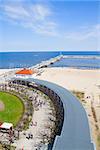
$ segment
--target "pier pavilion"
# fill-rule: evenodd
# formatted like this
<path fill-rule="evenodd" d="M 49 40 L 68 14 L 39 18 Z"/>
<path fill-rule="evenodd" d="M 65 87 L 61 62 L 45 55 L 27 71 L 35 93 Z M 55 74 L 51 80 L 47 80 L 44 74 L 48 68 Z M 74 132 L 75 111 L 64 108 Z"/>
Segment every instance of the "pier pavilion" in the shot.
<path fill-rule="evenodd" d="M 33 78 L 36 74 L 37 72 L 34 70 L 23 68 L 25 69 L 20 70 L 15 73 L 15 77 L 18 78 Z"/>

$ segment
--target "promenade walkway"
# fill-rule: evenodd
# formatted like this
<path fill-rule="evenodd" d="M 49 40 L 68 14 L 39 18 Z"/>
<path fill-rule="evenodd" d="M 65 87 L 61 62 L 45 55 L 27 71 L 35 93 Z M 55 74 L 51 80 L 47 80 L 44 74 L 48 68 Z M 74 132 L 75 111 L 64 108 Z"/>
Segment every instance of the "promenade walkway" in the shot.
<path fill-rule="evenodd" d="M 60 136 L 56 136 L 55 142 L 54 143 L 53 150 L 95 150 L 94 145 L 92 142 L 91 138 L 89 125 L 87 115 L 85 111 L 85 110 L 81 104 L 74 95 L 64 88 L 53 83 L 48 82 L 46 81 L 35 79 L 27 79 L 30 81 L 34 81 L 38 84 L 43 85 L 51 89 L 60 96 L 62 103 L 63 101 L 64 111 L 64 121 L 62 131 Z"/>

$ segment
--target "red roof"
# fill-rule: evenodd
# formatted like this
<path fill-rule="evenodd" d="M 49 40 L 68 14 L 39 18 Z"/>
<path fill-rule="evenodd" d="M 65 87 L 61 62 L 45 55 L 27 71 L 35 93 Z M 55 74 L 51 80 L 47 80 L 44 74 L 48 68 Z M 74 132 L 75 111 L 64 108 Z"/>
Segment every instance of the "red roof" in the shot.
<path fill-rule="evenodd" d="M 31 75 L 37 72 L 30 70 L 32 69 L 22 69 L 24 70 L 17 71 L 16 74 L 17 74 L 21 75 L 19 74 L 24 75 Z"/>

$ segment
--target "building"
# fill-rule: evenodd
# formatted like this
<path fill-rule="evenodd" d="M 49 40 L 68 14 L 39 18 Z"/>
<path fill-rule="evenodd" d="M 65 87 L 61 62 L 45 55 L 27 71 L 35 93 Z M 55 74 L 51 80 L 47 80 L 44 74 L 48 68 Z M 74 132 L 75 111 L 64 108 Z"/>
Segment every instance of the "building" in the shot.
<path fill-rule="evenodd" d="M 12 130 L 13 126 L 13 124 L 12 123 L 8 123 L 4 122 L 5 123 L 0 123 L 0 130 Z"/>
<path fill-rule="evenodd" d="M 31 78 L 35 77 L 37 72 L 34 70 L 23 68 L 25 69 L 20 70 L 15 73 L 15 77 L 18 78 Z"/>

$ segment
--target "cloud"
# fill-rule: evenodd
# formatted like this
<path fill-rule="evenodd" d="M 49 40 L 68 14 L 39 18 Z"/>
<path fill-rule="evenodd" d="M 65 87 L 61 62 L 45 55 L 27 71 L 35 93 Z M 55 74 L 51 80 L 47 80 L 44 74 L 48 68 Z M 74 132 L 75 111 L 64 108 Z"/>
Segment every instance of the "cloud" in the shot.
<path fill-rule="evenodd" d="M 55 36 L 59 37 L 63 39 L 67 39 L 77 41 L 81 41 L 86 40 L 92 38 L 99 38 L 100 36 L 100 24 L 89 26 L 82 26 L 78 28 L 78 30 L 70 32 L 65 31 L 65 33 L 63 32 L 61 28 L 62 28 L 61 24 L 59 24 L 59 33 L 58 30 L 58 25 L 53 19 L 54 12 L 48 4 L 49 3 L 41 3 L 40 0 L 37 0 L 37 2 L 34 0 L 34 3 L 28 3 L 23 0 L 19 0 L 16 2 L 2 3 L 2 5 L 0 7 L 0 18 L 16 25 L 19 25 L 29 29 L 36 33 L 43 35 L 50 36 Z"/>
<path fill-rule="evenodd" d="M 70 32 L 66 33 L 65 38 L 66 36 L 66 39 L 74 40 L 79 41 L 86 40 L 91 38 L 95 38 L 99 39 L 100 37 L 100 24 L 96 24 L 98 25 L 94 25 L 87 27 L 89 26 L 81 27 L 83 28 L 80 27 L 81 30 L 76 32 Z"/>
<path fill-rule="evenodd" d="M 26 3 L 26 5 L 21 1 L 22 2 L 12 3 L 6 4 L 6 3 L 1 5 L 0 7 L 1 11 L 0 12 L 1 12 L 0 19 L 3 19 L 12 23 L 16 23 L 15 24 L 23 26 L 23 27 L 31 29 L 32 31 L 37 33 L 40 34 L 54 36 L 56 36 L 57 32 L 56 29 L 57 25 L 54 20 L 53 22 L 52 18 L 52 11 L 46 3 L 46 6 L 43 2 L 43 4 L 39 3 L 33 3 L 35 4 L 31 3 L 32 4 Z"/>
<path fill-rule="evenodd" d="M 41 5 L 42 4 L 35 4 L 37 5 L 33 5 L 31 8 L 32 11 L 36 20 L 45 20 L 45 18 L 52 14 L 51 10 L 50 9 L 46 7 Z"/>
<path fill-rule="evenodd" d="M 16 7 L 18 6 L 11 6 L 8 5 L 4 6 L 4 11 L 5 15 L 13 19 L 18 19 L 22 17 L 24 18 L 25 17 L 29 17 L 29 13 L 22 7 L 20 6 Z"/>

